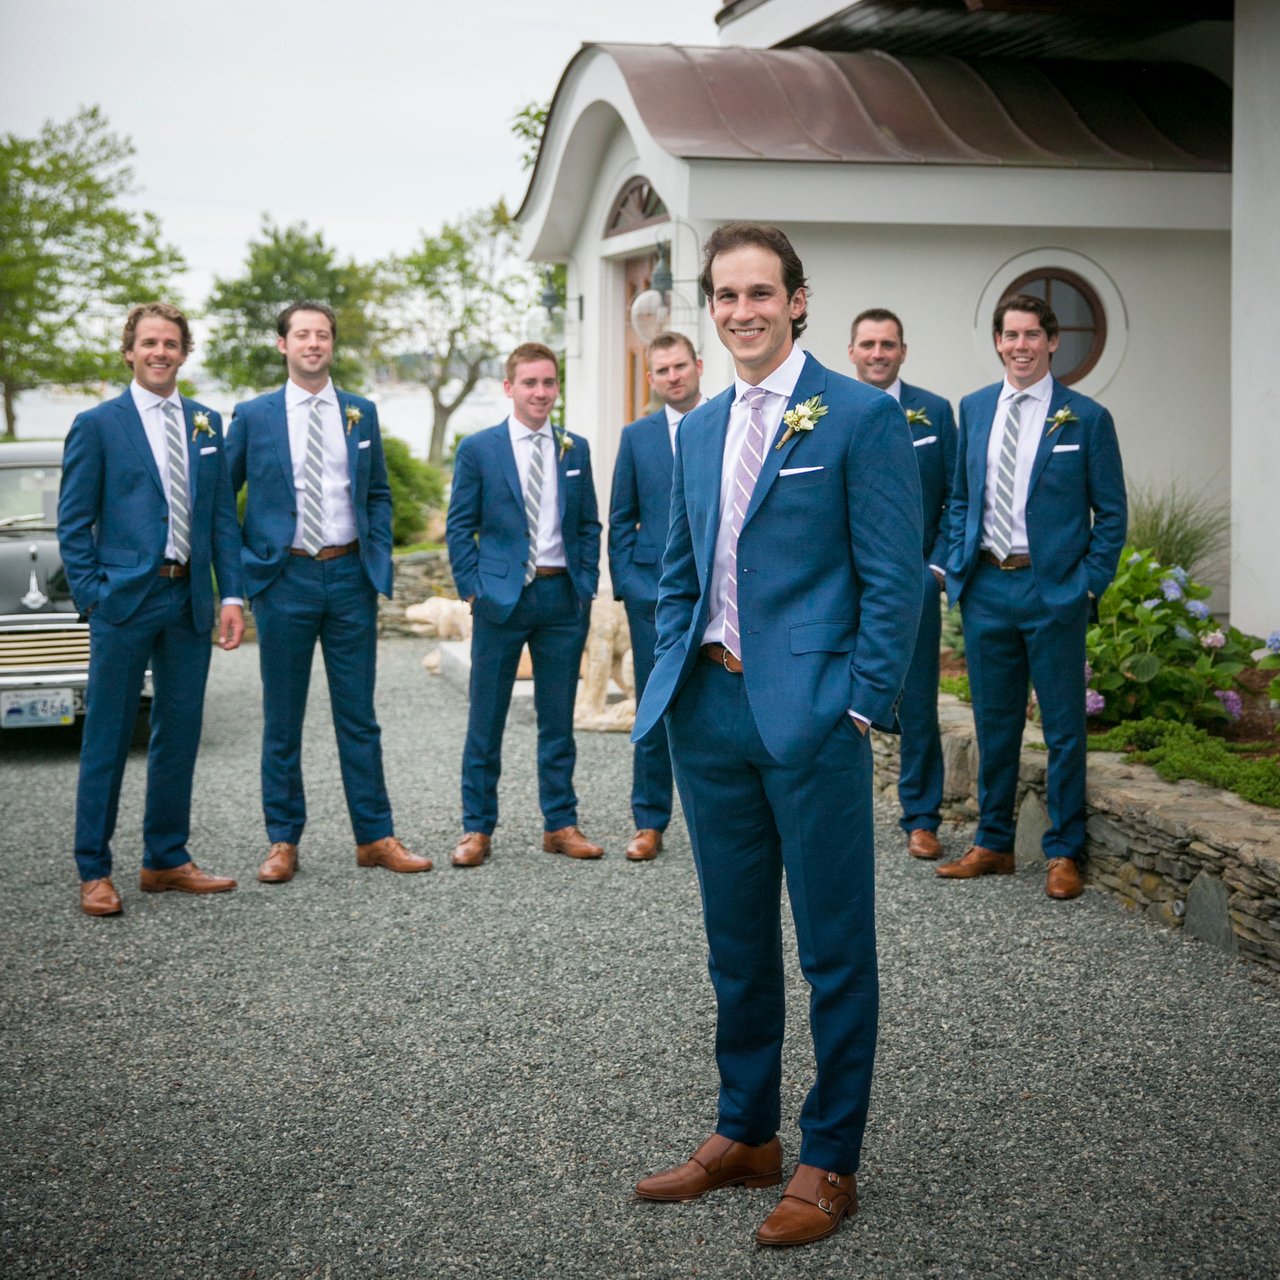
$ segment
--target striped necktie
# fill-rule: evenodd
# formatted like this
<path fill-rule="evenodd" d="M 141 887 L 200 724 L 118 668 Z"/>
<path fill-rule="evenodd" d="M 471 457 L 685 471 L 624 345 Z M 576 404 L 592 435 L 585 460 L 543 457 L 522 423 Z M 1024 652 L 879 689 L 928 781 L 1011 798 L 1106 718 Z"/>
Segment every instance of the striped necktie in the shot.
<path fill-rule="evenodd" d="M 998 559 L 1003 560 L 1010 554 L 1013 539 L 1014 501 L 1014 485 L 1022 403 L 1029 397 L 1021 393 L 1014 396 L 1009 405 L 997 472 L 995 497 L 992 508 L 992 526 L 990 532 L 991 552 Z"/>
<path fill-rule="evenodd" d="M 305 486 L 304 497 L 302 547 L 310 556 L 314 556 L 324 547 L 323 514 L 323 494 L 322 490 L 324 445 L 319 396 L 310 399 L 307 444 L 304 463 Z"/>
<path fill-rule="evenodd" d="M 176 561 L 187 563 L 190 557 L 190 501 L 186 465 L 186 451 L 183 424 L 177 409 L 169 400 L 161 401 L 162 414 L 165 422 L 165 432 L 171 527 Z"/>
<path fill-rule="evenodd" d="M 538 538 L 542 500 L 544 461 L 542 444 L 544 437 L 540 431 L 528 435 L 531 449 L 530 464 L 525 496 L 525 509 L 529 540 L 529 557 L 525 568 L 524 585 L 531 583 L 536 575 Z"/>
<path fill-rule="evenodd" d="M 749 408 L 748 427 L 733 479 L 731 530 L 728 546 L 730 563 L 726 584 L 725 646 L 741 661 L 742 653 L 738 608 L 737 553 L 740 534 L 764 458 L 765 440 L 762 410 L 768 392 L 758 387 L 751 387 L 742 395 Z"/>

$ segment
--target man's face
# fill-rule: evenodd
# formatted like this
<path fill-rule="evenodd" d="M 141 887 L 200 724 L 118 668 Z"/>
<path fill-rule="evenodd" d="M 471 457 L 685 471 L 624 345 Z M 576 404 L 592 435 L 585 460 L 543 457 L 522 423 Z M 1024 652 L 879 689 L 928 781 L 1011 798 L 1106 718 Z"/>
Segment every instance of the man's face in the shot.
<path fill-rule="evenodd" d="M 179 369 L 185 361 L 181 329 L 175 322 L 160 317 L 148 316 L 141 319 L 136 328 L 132 345 L 124 354 L 124 358 L 141 386 L 159 396 L 168 397 L 175 389 Z"/>
<path fill-rule="evenodd" d="M 1049 370 L 1051 357 L 1058 347 L 1059 337 L 1047 338 L 1041 319 L 1033 313 L 1009 309 L 1005 314 L 1001 331 L 995 335 L 995 347 L 1004 364 L 1010 385 L 1019 390 L 1027 389 L 1042 379 Z"/>
<path fill-rule="evenodd" d="M 323 312 L 300 310 L 291 315 L 287 336 L 277 338 L 278 350 L 284 355 L 289 376 L 301 385 L 320 384 L 327 380 L 332 362 L 334 340 L 332 326 Z"/>
<path fill-rule="evenodd" d="M 558 370 L 554 360 L 542 359 L 516 364 L 514 379 L 504 379 L 504 391 L 512 401 L 515 417 L 526 426 L 535 430 L 541 429 L 549 416 L 559 394 Z"/>
<path fill-rule="evenodd" d="M 680 414 L 686 413 L 697 404 L 700 396 L 700 379 L 703 369 L 702 360 L 694 357 L 686 344 L 678 343 L 671 346 L 657 349 L 651 354 L 648 381 L 653 391 L 663 402 Z"/>
<path fill-rule="evenodd" d="M 782 260 L 771 250 L 760 246 L 746 245 L 718 254 L 711 264 L 712 294 L 708 307 L 722 342 L 733 358 L 738 376 L 755 386 L 786 359 L 792 348 L 791 321 L 804 313 L 806 292 L 800 287 L 788 300 L 782 277 Z"/>
<path fill-rule="evenodd" d="M 863 320 L 858 325 L 848 351 L 859 381 L 884 390 L 892 386 L 899 376 L 899 372 L 907 354 L 906 345 L 902 342 L 898 325 L 892 320 Z"/>

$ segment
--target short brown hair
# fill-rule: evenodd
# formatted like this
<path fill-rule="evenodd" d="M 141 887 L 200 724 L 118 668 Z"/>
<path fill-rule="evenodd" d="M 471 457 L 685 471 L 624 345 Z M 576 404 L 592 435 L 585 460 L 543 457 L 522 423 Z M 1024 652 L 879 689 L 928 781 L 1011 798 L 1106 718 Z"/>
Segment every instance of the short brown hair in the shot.
<path fill-rule="evenodd" d="M 162 302 L 150 302 L 134 306 L 127 315 L 122 335 L 121 350 L 122 356 L 133 349 L 138 325 L 143 318 L 159 318 L 175 324 L 181 332 L 183 356 L 189 355 L 193 345 L 188 319 L 180 309 L 170 304 Z"/>
<path fill-rule="evenodd" d="M 505 366 L 505 376 L 507 381 L 514 381 L 517 366 L 522 363 L 530 363 L 545 360 L 552 362 L 557 368 L 557 378 L 559 367 L 557 356 L 547 345 L 535 342 L 525 342 L 517 346 L 507 358 Z"/>
<path fill-rule="evenodd" d="M 315 300 L 305 299 L 292 302 L 279 313 L 276 324 L 278 336 L 287 337 L 293 316 L 300 311 L 313 311 L 324 315 L 329 323 L 332 337 L 336 342 L 337 334 L 336 316 L 334 311 L 328 304 Z"/>
<path fill-rule="evenodd" d="M 717 227 L 710 235 L 704 246 L 703 267 L 699 282 L 704 296 L 709 300 L 713 298 L 712 265 L 718 255 L 739 248 L 752 246 L 769 250 L 780 258 L 783 285 L 790 300 L 799 288 L 807 288 L 802 263 L 784 232 L 776 226 L 753 222 L 730 222 Z M 807 325 L 807 308 L 791 321 L 791 335 L 793 340 L 799 337 Z"/>
<path fill-rule="evenodd" d="M 874 322 L 892 322 L 897 326 L 900 343 L 905 343 L 905 337 L 903 325 L 899 317 L 891 311 L 885 308 L 870 308 L 859 313 L 852 322 L 850 333 L 850 343 L 855 343 L 857 330 L 860 324 L 865 321 Z"/>
<path fill-rule="evenodd" d="M 1012 309 L 1036 315 L 1039 320 L 1047 338 L 1052 339 L 1059 334 L 1059 323 L 1053 310 L 1045 300 L 1026 294 L 1015 294 L 1004 298 L 998 303 L 993 315 L 993 334 L 998 337 L 1002 332 L 1006 313 Z"/>
<path fill-rule="evenodd" d="M 671 331 L 663 331 L 650 341 L 645 350 L 646 365 L 651 366 L 653 356 L 658 352 L 682 345 L 687 349 L 690 359 L 696 362 L 697 354 L 691 339 L 684 334 Z"/>

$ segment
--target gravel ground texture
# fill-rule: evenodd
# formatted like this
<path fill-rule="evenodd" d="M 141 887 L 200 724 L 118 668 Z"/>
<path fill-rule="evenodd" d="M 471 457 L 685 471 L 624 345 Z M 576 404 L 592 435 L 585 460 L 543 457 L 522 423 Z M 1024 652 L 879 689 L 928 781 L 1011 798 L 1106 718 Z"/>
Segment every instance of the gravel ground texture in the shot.
<path fill-rule="evenodd" d="M 889 809 L 879 812 L 878 895 L 883 1004 L 876 1082 L 860 1180 L 861 1211 L 826 1242 L 800 1250 L 760 1251 L 752 1237 L 778 1191 L 725 1189 L 691 1205 L 653 1205 L 631 1196 L 637 1178 L 683 1159 L 714 1127 L 713 1009 L 690 845 L 678 818 L 656 862 L 628 864 L 630 748 L 623 735 L 579 735 L 581 826 L 608 849 L 602 862 L 578 863 L 540 851 L 532 726 L 509 726 L 494 858 L 466 873 L 447 866 L 458 828 L 458 765 L 467 709 L 462 695 L 422 670 L 423 641 L 384 641 L 377 694 L 398 834 L 438 864 L 427 876 L 356 869 L 319 662 L 304 753 L 311 817 L 295 882 L 264 887 L 254 877 L 266 847 L 259 810 L 260 701 L 256 650 L 214 655 L 196 789 L 191 852 L 206 869 L 240 878 L 236 893 L 205 898 L 137 891 L 145 751 L 130 756 L 115 851 L 124 916 L 94 921 L 77 911 L 71 847 L 78 744 L 65 731 L 6 733 L 0 746 L 6 891 L 0 902 L 5 961 L 0 1039 L 1 1269 L 6 1277 L 561 1277 L 1269 1277 L 1280 1273 L 1280 987 L 1274 977 L 1129 915 L 1092 889 L 1075 903 L 1051 903 L 1037 874 L 945 884 L 907 855 Z M 782 1141 L 791 1161 L 799 1147 L 796 1117 L 812 1073 L 804 988 L 791 939 Z M 969 832 L 947 830 L 948 850 L 961 852 Z"/>

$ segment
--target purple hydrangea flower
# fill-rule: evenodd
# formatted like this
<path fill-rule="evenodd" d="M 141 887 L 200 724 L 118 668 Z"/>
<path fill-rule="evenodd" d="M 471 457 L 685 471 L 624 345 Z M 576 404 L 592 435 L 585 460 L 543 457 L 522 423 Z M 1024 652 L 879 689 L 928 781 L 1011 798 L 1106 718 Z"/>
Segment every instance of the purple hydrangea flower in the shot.
<path fill-rule="evenodd" d="M 1173 577 L 1169 577 L 1162 580 L 1160 584 L 1161 590 L 1164 596 L 1167 601 L 1177 601 L 1182 599 L 1184 594 L 1181 586 Z"/>
<path fill-rule="evenodd" d="M 1175 634 L 1177 638 L 1185 642 L 1189 642 L 1193 641 L 1195 637 L 1191 631 L 1180 622 L 1175 625 Z"/>
<path fill-rule="evenodd" d="M 1085 708 L 1087 716 L 1097 716 L 1106 707 L 1106 700 L 1103 694 L 1093 689 L 1085 689 Z"/>
<path fill-rule="evenodd" d="M 1130 566 L 1141 562 L 1142 556 L 1140 552 L 1136 551 L 1131 554 L 1126 563 Z"/>
<path fill-rule="evenodd" d="M 1160 607 L 1164 602 L 1161 598 L 1155 597 L 1143 601 L 1142 606 L 1150 610 L 1153 610 Z"/>
<path fill-rule="evenodd" d="M 1280 654 L 1280 629 L 1276 629 L 1267 637 L 1266 646 L 1271 653 Z"/>
<path fill-rule="evenodd" d="M 1180 566 L 1174 566 L 1169 571 L 1169 576 L 1177 582 L 1179 586 L 1185 588 L 1188 584 L 1188 576 L 1185 570 Z"/>
<path fill-rule="evenodd" d="M 1214 695 L 1221 703 L 1229 719 L 1234 722 L 1240 719 L 1243 712 L 1243 705 L 1239 694 L 1233 690 L 1215 690 Z"/>
<path fill-rule="evenodd" d="M 1215 630 L 1201 636 L 1200 641 L 1203 648 L 1217 650 L 1223 648 L 1226 642 L 1226 638 L 1224 634 L 1221 630 Z"/>
<path fill-rule="evenodd" d="M 1087 659 L 1084 665 L 1084 672 L 1086 684 L 1093 678 L 1093 668 Z"/>
<path fill-rule="evenodd" d="M 1210 609 L 1206 602 L 1199 600 L 1192 600 L 1187 602 L 1186 607 L 1187 611 L 1194 617 L 1200 620 L 1206 620 L 1210 615 Z"/>

